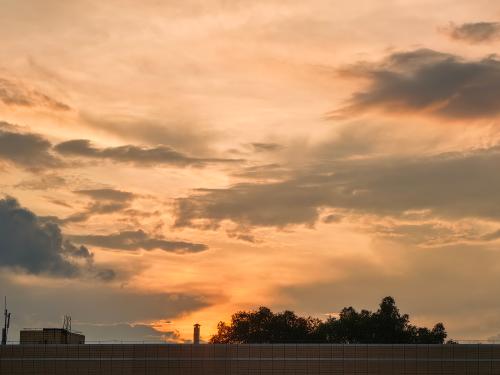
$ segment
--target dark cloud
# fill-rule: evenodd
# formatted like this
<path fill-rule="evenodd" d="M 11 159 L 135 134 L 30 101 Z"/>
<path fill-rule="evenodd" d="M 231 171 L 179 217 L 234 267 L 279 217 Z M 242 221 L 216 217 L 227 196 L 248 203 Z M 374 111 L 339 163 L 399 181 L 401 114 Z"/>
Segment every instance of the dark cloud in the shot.
<path fill-rule="evenodd" d="M 457 120 L 495 117 L 500 114 L 500 62 L 494 57 L 488 57 L 482 60 L 468 61 L 454 55 L 445 54 L 430 50 L 423 49 L 414 51 L 392 54 L 380 64 L 360 64 L 342 71 L 346 75 L 363 76 L 371 82 L 365 90 L 353 94 L 346 107 L 332 113 L 332 117 L 355 115 L 372 109 L 376 109 L 391 113 L 417 113 Z"/>
<path fill-rule="evenodd" d="M 45 274 L 70 278 L 80 276 L 86 273 L 91 273 L 108 280 L 114 276 L 113 271 L 109 270 L 97 270 L 93 265 L 93 256 L 85 246 L 76 246 L 68 240 L 64 240 L 60 229 L 57 224 L 42 220 L 29 210 L 20 206 L 18 202 L 12 198 L 0 199 L 0 265 L 4 267 L 17 268 L 31 274 Z"/>
<path fill-rule="evenodd" d="M 463 41 L 470 43 L 474 43 L 487 42 L 500 39 L 500 22 L 477 22 L 473 23 L 466 23 L 459 25 L 452 24 L 444 31 L 453 39 Z"/>
<path fill-rule="evenodd" d="M 47 196 L 45 198 L 51 203 L 55 205 L 56 205 L 67 208 L 72 208 L 72 206 L 68 203 L 64 201 L 59 199 L 55 199 L 51 197 Z"/>
<path fill-rule="evenodd" d="M 336 161 L 323 165 L 311 166 L 303 170 L 296 171 L 294 176 L 283 181 L 270 183 L 252 183 L 238 184 L 225 189 L 201 189 L 191 196 L 176 199 L 176 226 L 200 226 L 211 228 L 216 227 L 225 219 L 246 227 L 257 226 L 269 226 L 282 227 L 295 224 L 313 225 L 318 219 L 320 212 L 323 208 L 336 208 L 350 212 L 383 216 L 399 216 L 410 210 L 430 210 L 432 215 L 450 218 L 478 218 L 500 220 L 500 200 L 498 194 L 500 187 L 500 176 L 497 171 L 500 160 L 500 147 L 494 147 L 461 153 L 440 154 L 432 156 L 416 158 L 402 157 L 385 157 Z"/>
<path fill-rule="evenodd" d="M 90 245 L 114 249 L 127 250 L 139 250 L 137 249 L 150 250 L 159 249 L 170 252 L 197 252 L 206 250 L 207 246 L 203 244 L 194 243 L 182 241 L 172 241 L 161 238 L 150 237 L 148 234 L 141 230 L 135 231 L 126 231 L 105 235 L 85 235 L 69 236 L 73 241 Z"/>
<path fill-rule="evenodd" d="M 19 166 L 30 169 L 38 169 L 58 167 L 62 166 L 62 162 L 51 153 L 51 146 L 50 142 L 38 134 L 30 133 L 23 133 L 16 131 L 17 127 L 4 123 L 0 123 L 0 158 Z"/>
<path fill-rule="evenodd" d="M 55 150 L 64 155 L 97 159 L 104 159 L 118 162 L 131 163 L 141 165 L 160 165 L 201 167 L 213 163 L 229 163 L 242 162 L 238 159 L 202 158 L 194 158 L 178 152 L 167 146 L 162 145 L 154 147 L 144 147 L 129 145 L 116 147 L 100 148 L 93 146 L 89 140 L 73 140 L 61 143 L 55 146 Z"/>
<path fill-rule="evenodd" d="M 255 236 L 247 232 L 249 231 L 244 229 L 246 228 L 237 228 L 234 230 L 230 230 L 226 231 L 226 235 L 227 234 L 229 238 L 233 238 L 242 241 L 252 243 L 257 243 L 258 241 L 255 237 Z"/>
<path fill-rule="evenodd" d="M 179 198 L 176 202 L 176 220 L 175 225 L 179 227 L 195 225 L 195 221 L 199 219 L 207 221 L 209 227 L 216 228 L 221 221 L 230 220 L 244 226 L 274 226 L 281 227 L 292 224 L 311 224 L 315 222 L 318 216 L 318 208 L 325 202 L 329 200 L 329 192 L 320 185 L 312 186 L 302 185 L 299 181 L 290 180 L 284 182 L 265 184 L 238 184 L 226 189 L 213 189 L 199 190 L 198 194 L 193 195 L 186 198 Z"/>
<path fill-rule="evenodd" d="M 45 107 L 53 110 L 64 111 L 70 110 L 69 106 L 35 90 L 29 89 L 19 82 L 14 82 L 0 77 L 0 101 L 9 106 L 34 107 Z"/>
<path fill-rule="evenodd" d="M 132 200 L 136 196 L 133 193 L 109 188 L 105 188 L 101 189 L 90 189 L 73 191 L 76 193 L 92 198 L 96 200 L 104 200 L 120 202 L 124 202 Z"/>
<path fill-rule="evenodd" d="M 330 214 L 323 218 L 323 222 L 326 223 L 330 224 L 331 223 L 338 223 L 342 221 L 344 217 L 342 215 L 336 214 Z"/>
<path fill-rule="evenodd" d="M 97 214 L 108 214 L 118 212 L 126 209 L 131 205 L 127 202 L 92 202 L 88 207 L 86 213 L 90 215 Z"/>

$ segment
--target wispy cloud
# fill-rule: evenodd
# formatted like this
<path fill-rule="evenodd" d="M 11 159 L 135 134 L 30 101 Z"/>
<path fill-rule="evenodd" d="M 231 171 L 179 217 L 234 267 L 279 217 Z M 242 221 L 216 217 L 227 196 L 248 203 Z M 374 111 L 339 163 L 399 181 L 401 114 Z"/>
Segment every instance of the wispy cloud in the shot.
<path fill-rule="evenodd" d="M 96 234 L 80 235 L 74 235 L 69 237 L 75 242 L 80 243 L 107 248 L 122 250 L 150 250 L 159 249 L 164 251 L 181 253 L 188 252 L 200 252 L 208 249 L 207 245 L 182 241 L 175 241 L 157 237 L 152 237 L 142 230 L 134 231 L 123 231 L 116 233 L 101 235 Z"/>
<path fill-rule="evenodd" d="M 155 165 L 184 166 L 202 167 L 208 164 L 217 164 L 238 163 L 243 161 L 240 159 L 206 158 L 197 158 L 188 156 L 167 146 L 145 147 L 131 145 L 127 145 L 116 147 L 111 147 L 99 148 L 95 146 L 88 140 L 81 139 L 63 142 L 55 146 L 55 150 L 62 155 L 95 159 L 108 160 L 116 162 L 129 163 L 140 165 Z"/>
<path fill-rule="evenodd" d="M 30 89 L 28 88 L 20 82 L 16 82 L 0 77 L 0 101 L 4 104 L 8 106 L 31 107 L 39 107 L 59 111 L 67 111 L 71 109 L 68 105 L 52 98 L 51 97 L 36 90 Z"/>
<path fill-rule="evenodd" d="M 447 27 L 442 30 L 454 40 L 462 41 L 473 44 L 478 43 L 482 43 L 500 40 L 500 22 L 472 22 L 459 25 L 452 23 Z"/>

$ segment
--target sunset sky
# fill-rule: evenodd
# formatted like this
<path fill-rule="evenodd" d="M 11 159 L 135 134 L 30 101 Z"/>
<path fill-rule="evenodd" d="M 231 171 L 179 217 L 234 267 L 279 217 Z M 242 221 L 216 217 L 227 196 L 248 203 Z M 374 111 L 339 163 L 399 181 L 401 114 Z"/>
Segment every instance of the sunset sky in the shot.
<path fill-rule="evenodd" d="M 85 332 L 88 341 L 112 339 L 190 341 L 194 322 L 201 323 L 202 338 L 208 340 L 219 320 L 228 320 L 234 311 L 262 306 L 325 318 L 347 306 L 375 309 L 382 297 L 390 295 L 415 324 L 430 325 L 442 321 L 454 340 L 500 338 L 500 56 L 500 2 L 489 0 L 306 0 L 175 0 L 111 1 L 0 0 L 0 295 L 6 295 L 13 315 L 10 340 L 17 340 L 20 327 L 60 326 L 64 314 L 72 314 L 74 328 Z"/>

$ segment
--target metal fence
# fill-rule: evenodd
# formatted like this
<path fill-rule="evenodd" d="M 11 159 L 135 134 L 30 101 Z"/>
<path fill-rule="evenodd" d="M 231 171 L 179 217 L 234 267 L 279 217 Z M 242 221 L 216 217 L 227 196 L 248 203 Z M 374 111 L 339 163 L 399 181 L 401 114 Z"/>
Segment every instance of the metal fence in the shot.
<path fill-rule="evenodd" d="M 346 345 L 324 344 L 261 344 L 247 345 L 203 344 L 199 345 L 183 344 L 87 344 L 83 345 L 7 345 L 0 348 L 0 375 L 29 374 L 46 375 L 71 374 L 118 374 L 229 375 L 265 375 L 292 374 L 296 375 L 323 374 L 429 374 L 500 375 L 500 345 L 486 344 L 420 345 Z"/>

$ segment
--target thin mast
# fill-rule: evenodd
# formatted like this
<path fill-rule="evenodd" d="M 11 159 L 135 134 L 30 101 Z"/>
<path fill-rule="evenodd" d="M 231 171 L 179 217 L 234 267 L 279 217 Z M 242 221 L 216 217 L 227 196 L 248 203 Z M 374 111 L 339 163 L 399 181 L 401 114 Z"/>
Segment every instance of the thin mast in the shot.
<path fill-rule="evenodd" d="M 7 344 L 7 340 L 8 332 L 10 325 L 10 321 L 11 313 L 8 313 L 6 295 L 4 298 L 4 326 L 2 329 L 2 339 L 1 343 L 2 345 L 6 345 Z"/>

